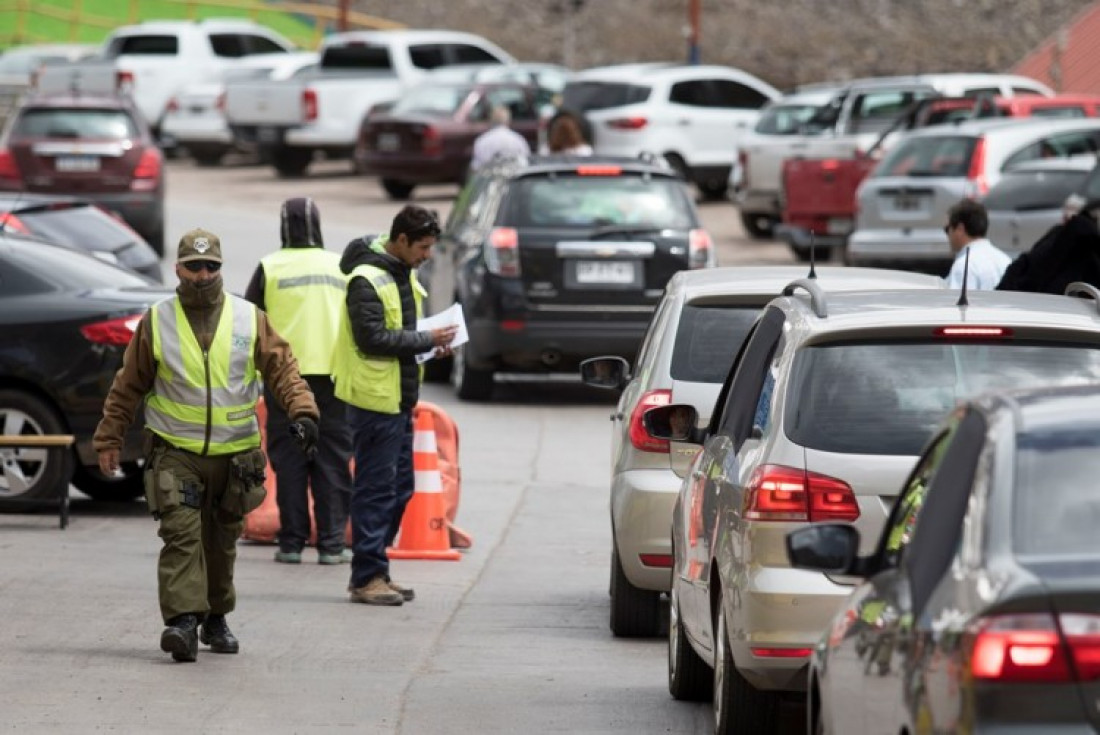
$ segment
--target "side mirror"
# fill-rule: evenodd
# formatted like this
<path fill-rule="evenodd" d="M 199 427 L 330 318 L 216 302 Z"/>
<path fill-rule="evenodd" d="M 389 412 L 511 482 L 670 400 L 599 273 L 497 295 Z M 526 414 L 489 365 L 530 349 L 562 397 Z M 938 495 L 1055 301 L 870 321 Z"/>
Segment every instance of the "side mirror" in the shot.
<path fill-rule="evenodd" d="M 629 364 L 623 358 L 614 356 L 603 356 L 584 360 L 579 367 L 582 382 L 593 387 L 616 390 L 623 388 L 629 380 Z"/>
<path fill-rule="evenodd" d="M 651 408 L 645 412 L 642 417 L 643 425 L 649 435 L 657 439 L 698 444 L 703 444 L 704 438 L 704 431 L 696 427 L 699 418 L 697 410 L 689 404 L 673 404 Z"/>
<path fill-rule="evenodd" d="M 786 539 L 787 555 L 792 566 L 826 573 L 841 574 L 856 574 L 860 572 L 857 555 L 860 541 L 859 532 L 852 525 L 835 523 L 825 523 L 808 526 L 788 533 Z"/>

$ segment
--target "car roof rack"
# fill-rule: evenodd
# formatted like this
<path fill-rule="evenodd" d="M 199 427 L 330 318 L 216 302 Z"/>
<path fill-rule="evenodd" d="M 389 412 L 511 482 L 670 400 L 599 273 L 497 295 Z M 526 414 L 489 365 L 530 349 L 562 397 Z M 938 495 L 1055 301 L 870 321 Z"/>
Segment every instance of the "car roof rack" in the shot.
<path fill-rule="evenodd" d="M 1091 298 L 1096 305 L 1098 312 L 1100 312 L 1100 289 L 1090 284 L 1083 282 L 1072 282 L 1065 287 L 1064 295 L 1068 296 L 1077 297 Z"/>
<path fill-rule="evenodd" d="M 791 282 L 782 291 L 782 296 L 792 296 L 796 290 L 800 288 L 806 291 L 810 295 L 811 307 L 818 318 L 827 318 L 826 294 L 824 290 L 817 281 L 807 278 L 801 278 Z"/>

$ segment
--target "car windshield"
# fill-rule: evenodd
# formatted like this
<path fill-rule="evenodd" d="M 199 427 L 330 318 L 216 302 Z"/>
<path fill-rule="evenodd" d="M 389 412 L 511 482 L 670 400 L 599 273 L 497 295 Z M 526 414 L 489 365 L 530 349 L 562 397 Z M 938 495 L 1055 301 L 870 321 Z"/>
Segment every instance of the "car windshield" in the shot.
<path fill-rule="evenodd" d="M 649 87 L 623 83 L 587 81 L 568 82 L 563 91 L 563 109 L 582 112 L 605 109 L 639 103 L 647 100 L 651 91 Z"/>
<path fill-rule="evenodd" d="M 683 308 L 677 328 L 670 371 L 673 380 L 719 384 L 723 383 L 739 349 L 760 311 L 759 307 L 716 305 L 697 305 L 687 304 Z"/>
<path fill-rule="evenodd" d="M 819 105 L 803 104 L 778 104 L 764 109 L 754 129 L 758 133 L 770 135 L 793 135 L 799 133 L 802 125 L 810 120 L 818 109 Z"/>
<path fill-rule="evenodd" d="M 1088 555 L 1094 557 L 1100 552 L 1096 542 L 1097 529 L 1100 525 L 1100 494 L 1095 478 L 1100 475 L 1100 424 L 1092 423 L 1086 425 L 1040 429 L 1021 432 L 1016 437 L 1017 452 L 1014 491 L 1012 544 L 1017 553 L 1029 555 Z"/>
<path fill-rule="evenodd" d="M 894 342 L 887 343 L 822 345 L 805 348 L 796 356 L 784 419 L 789 439 L 811 449 L 848 454 L 917 455 L 942 418 L 959 402 L 988 391 L 1040 385 L 1072 384 L 1100 379 L 1100 350 L 1091 345 L 1064 345 L 1028 343 L 964 343 Z"/>
<path fill-rule="evenodd" d="M 679 180 L 669 178 L 653 178 L 637 175 L 606 176 L 568 175 L 524 177 L 517 182 L 509 199 L 509 221 L 519 226 L 570 227 L 593 227 L 621 225 L 659 229 L 689 229 L 697 225 L 690 203 Z"/>
<path fill-rule="evenodd" d="M 988 211 L 1021 211 L 1051 209 L 1060 209 L 1068 196 L 1079 189 L 1087 176 L 1088 171 L 1030 171 L 1026 172 L 1009 172 L 991 189 L 983 202 Z"/>
<path fill-rule="evenodd" d="M 871 174 L 872 177 L 922 176 L 933 177 L 966 177 L 970 167 L 971 158 L 977 142 L 977 138 L 966 136 L 923 136 L 909 139 L 901 142 L 887 154 Z"/>
<path fill-rule="evenodd" d="M 390 110 L 390 114 L 398 115 L 413 113 L 444 117 L 451 117 L 469 96 L 473 89 L 469 86 L 429 85 L 422 85 L 411 90 L 399 99 Z"/>
<path fill-rule="evenodd" d="M 138 133 L 133 121 L 126 111 L 113 109 L 74 108 L 33 108 L 24 110 L 15 123 L 11 135 L 17 138 L 55 138 L 124 140 L 136 137 Z"/>

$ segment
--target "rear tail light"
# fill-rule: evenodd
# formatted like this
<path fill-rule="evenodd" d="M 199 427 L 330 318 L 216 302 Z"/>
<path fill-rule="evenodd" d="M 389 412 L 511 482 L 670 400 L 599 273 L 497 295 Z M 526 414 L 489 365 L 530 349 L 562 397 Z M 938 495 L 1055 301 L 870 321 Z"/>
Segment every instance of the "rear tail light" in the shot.
<path fill-rule="evenodd" d="M 804 658 L 809 656 L 812 652 L 812 648 L 757 648 L 755 647 L 750 649 L 752 654 L 757 657 L 772 658 Z"/>
<path fill-rule="evenodd" d="M 1068 682 L 1074 679 L 1057 625 L 1052 615 L 1041 613 L 994 616 L 979 621 L 974 639 L 970 661 L 971 671 L 975 679 L 1005 682 Z"/>
<path fill-rule="evenodd" d="M 1078 680 L 1089 681 L 1100 679 L 1100 616 L 1088 614 L 1067 613 L 1058 615 L 1058 621 L 1067 644 Z"/>
<path fill-rule="evenodd" d="M 498 227 L 491 230 L 489 237 L 485 254 L 487 270 L 491 273 L 499 276 L 510 277 L 518 277 L 521 271 L 520 262 L 518 232 L 515 228 Z"/>
<path fill-rule="evenodd" d="M 9 183 L 21 184 L 22 176 L 14 157 L 10 150 L 4 149 L 0 149 L 0 183 L 6 182 Z"/>
<path fill-rule="evenodd" d="M 746 488 L 743 512 L 744 519 L 759 521 L 855 521 L 860 514 L 857 500 L 850 486 L 842 480 L 800 469 L 776 465 L 765 465 L 755 470 Z"/>
<path fill-rule="evenodd" d="M 25 234 L 31 234 L 24 223 L 15 215 L 9 212 L 0 214 L 0 232 L 16 233 Z"/>
<path fill-rule="evenodd" d="M 150 191 L 156 189 L 160 179 L 162 167 L 162 157 L 158 149 L 151 147 L 144 150 L 134 171 L 130 190 L 139 191 Z"/>
<path fill-rule="evenodd" d="M 309 122 L 315 121 L 318 117 L 319 113 L 318 98 L 315 89 L 308 88 L 302 91 L 302 114 L 304 121 Z"/>
<path fill-rule="evenodd" d="M 826 159 L 821 161 L 820 166 L 823 171 L 830 172 L 836 171 L 839 167 L 839 161 L 835 159 Z M 854 154 L 857 158 L 862 155 L 862 151 L 857 148 Z"/>
<path fill-rule="evenodd" d="M 216 98 L 214 107 L 216 111 L 220 113 L 224 113 L 226 109 L 226 92 L 222 91 Z"/>
<path fill-rule="evenodd" d="M 605 121 L 605 125 L 609 128 L 617 130 L 639 130 L 647 127 L 648 121 L 646 117 L 638 116 L 623 118 L 616 118 Z"/>
<path fill-rule="evenodd" d="M 177 112 L 180 108 L 179 102 L 176 97 L 171 97 L 166 106 L 166 112 Z"/>
<path fill-rule="evenodd" d="M 652 437 L 647 431 L 642 420 L 645 412 L 651 408 L 667 405 L 671 402 L 671 391 L 662 389 L 649 391 L 642 395 L 631 414 L 629 428 L 629 438 L 633 447 L 641 451 L 659 453 L 670 453 L 669 441 Z"/>
<path fill-rule="evenodd" d="M 1007 338 L 1012 337 L 1014 331 L 1010 328 L 993 326 L 971 325 L 962 325 L 958 326 L 948 326 L 935 328 L 933 332 L 935 336 L 940 337 L 965 339 L 1000 338 Z"/>
<path fill-rule="evenodd" d="M 442 155 L 443 151 L 443 145 L 442 136 L 439 130 L 435 126 L 427 125 L 422 129 L 422 152 L 427 155 Z"/>
<path fill-rule="evenodd" d="M 576 171 L 577 175 L 584 176 L 621 176 L 623 167 L 614 165 L 587 165 L 585 166 L 577 166 Z"/>
<path fill-rule="evenodd" d="M 673 564 L 673 559 L 671 555 L 667 554 L 639 554 L 639 559 L 643 565 L 650 567 L 671 568 Z"/>
<path fill-rule="evenodd" d="M 968 185 L 967 197 L 978 198 L 988 193 L 989 187 L 988 181 L 985 175 L 986 141 L 984 137 L 979 137 L 977 141 L 970 160 L 970 166 L 967 173 Z"/>
<path fill-rule="evenodd" d="M 96 344 L 118 346 L 124 346 L 128 345 L 141 319 L 141 315 L 133 315 L 85 325 L 80 328 L 82 335 L 89 341 Z"/>
<path fill-rule="evenodd" d="M 689 267 L 695 269 L 713 266 L 716 261 L 713 243 L 707 231 L 702 229 L 694 229 L 689 232 Z"/>
<path fill-rule="evenodd" d="M 116 75 L 116 87 L 120 93 L 128 93 L 132 92 L 135 83 L 135 79 L 133 73 L 129 71 L 123 71 L 119 70 Z"/>

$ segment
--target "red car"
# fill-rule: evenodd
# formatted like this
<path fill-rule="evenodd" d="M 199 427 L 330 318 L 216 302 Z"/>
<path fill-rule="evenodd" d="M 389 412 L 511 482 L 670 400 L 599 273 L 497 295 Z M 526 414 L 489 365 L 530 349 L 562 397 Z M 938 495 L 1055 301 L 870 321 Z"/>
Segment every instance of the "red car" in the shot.
<path fill-rule="evenodd" d="M 361 173 L 380 176 L 383 187 L 390 198 L 407 199 L 417 184 L 438 183 L 465 183 L 474 140 L 490 127 L 490 111 L 499 104 L 508 107 L 512 114 L 512 129 L 524 136 L 534 151 L 538 137 L 537 87 L 524 85 L 479 83 L 469 84 L 426 83 L 412 89 L 385 112 L 368 113 L 362 122 L 354 155 L 357 168 Z"/>
<path fill-rule="evenodd" d="M 9 119 L 0 137 L 0 191 L 76 195 L 119 215 L 161 255 L 164 251 L 164 202 L 165 188 L 163 158 L 148 127 L 127 95 L 82 95 L 72 89 L 61 94 L 37 95 L 26 98 Z"/>

